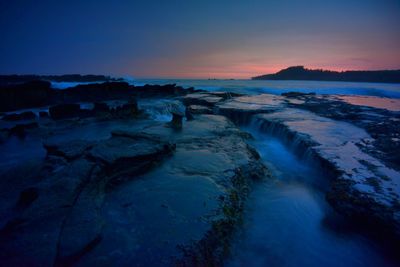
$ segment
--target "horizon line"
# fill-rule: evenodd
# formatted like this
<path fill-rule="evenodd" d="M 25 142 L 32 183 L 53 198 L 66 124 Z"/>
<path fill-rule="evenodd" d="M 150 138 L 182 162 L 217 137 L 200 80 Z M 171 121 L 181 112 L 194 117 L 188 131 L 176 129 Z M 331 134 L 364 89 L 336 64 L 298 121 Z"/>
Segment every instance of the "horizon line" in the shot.
<path fill-rule="evenodd" d="M 253 74 L 253 76 L 246 77 L 224 76 L 205 76 L 201 77 L 191 76 L 170 76 L 166 75 L 154 76 L 136 76 L 133 74 L 112 74 L 114 73 L 106 74 L 96 74 L 87 72 L 79 73 L 64 73 L 60 74 L 50 73 L 17 73 L 5 74 L 1 73 L 0 76 L 10 76 L 14 75 L 27 76 L 31 75 L 36 76 L 51 76 L 74 75 L 99 75 L 108 76 L 112 78 L 121 78 L 144 79 L 142 80 L 151 79 L 157 79 L 180 80 L 251 80 L 255 77 L 264 75 L 275 74 L 283 70 L 294 67 L 302 67 L 307 70 L 315 70 L 337 72 L 342 72 L 363 71 L 367 72 L 382 71 L 400 71 L 400 67 L 396 68 L 392 68 L 370 69 L 349 69 L 335 70 L 335 68 L 329 69 L 330 68 L 307 67 L 303 65 L 292 65 L 273 72 L 266 72 L 259 74 Z"/>

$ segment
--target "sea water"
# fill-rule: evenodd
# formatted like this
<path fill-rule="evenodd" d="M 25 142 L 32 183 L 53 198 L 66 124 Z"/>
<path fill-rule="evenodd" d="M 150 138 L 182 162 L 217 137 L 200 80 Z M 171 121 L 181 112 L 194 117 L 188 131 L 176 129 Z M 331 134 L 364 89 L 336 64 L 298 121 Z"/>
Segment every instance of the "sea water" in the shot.
<path fill-rule="evenodd" d="M 278 81 L 256 80 L 202 80 L 180 79 L 128 79 L 129 83 L 138 86 L 148 84 L 172 84 L 174 83 L 185 88 L 192 87 L 209 91 L 225 91 L 249 94 L 257 94 L 264 93 L 280 95 L 282 93 L 294 91 L 298 92 L 324 94 L 364 95 L 395 98 L 400 98 L 400 84 L 378 83 L 341 82 L 317 81 Z"/>

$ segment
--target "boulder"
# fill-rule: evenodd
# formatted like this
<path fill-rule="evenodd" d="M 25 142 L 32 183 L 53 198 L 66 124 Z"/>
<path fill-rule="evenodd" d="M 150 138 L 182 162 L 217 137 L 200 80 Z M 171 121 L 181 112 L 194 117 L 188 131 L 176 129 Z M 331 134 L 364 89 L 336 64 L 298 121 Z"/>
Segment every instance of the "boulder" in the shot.
<path fill-rule="evenodd" d="M 177 129 L 181 129 L 182 127 L 182 122 L 183 118 L 185 115 L 185 110 L 183 106 L 179 104 L 174 102 L 170 104 L 169 109 L 169 110 L 172 115 L 172 119 L 169 123 L 169 125 L 173 128 Z"/>
<path fill-rule="evenodd" d="M 179 115 L 181 114 L 172 113 L 173 116 L 171 121 L 170 124 L 171 127 L 176 129 L 180 129 L 182 128 L 182 124 L 183 116 Z"/>

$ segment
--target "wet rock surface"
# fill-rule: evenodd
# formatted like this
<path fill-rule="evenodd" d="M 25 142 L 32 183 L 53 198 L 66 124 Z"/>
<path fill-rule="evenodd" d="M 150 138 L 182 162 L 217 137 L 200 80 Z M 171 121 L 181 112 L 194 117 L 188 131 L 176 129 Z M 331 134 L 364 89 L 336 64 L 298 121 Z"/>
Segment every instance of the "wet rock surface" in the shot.
<path fill-rule="evenodd" d="M 253 96 L 242 96 L 230 98 L 224 101 L 219 101 L 211 106 L 219 114 L 223 114 L 239 124 L 256 124 L 255 126 L 282 139 L 304 157 L 314 157 L 321 165 L 332 173 L 333 179 L 331 190 L 327 195 L 327 199 L 337 211 L 365 224 L 372 225 L 382 232 L 388 232 L 400 236 L 400 178 L 398 157 L 399 153 L 399 138 L 400 130 L 398 122 L 399 116 L 398 111 L 376 108 L 372 106 L 354 105 L 345 101 L 342 96 L 324 96 L 291 92 L 278 96 L 265 94 Z M 204 92 L 199 98 L 204 99 Z"/>
<path fill-rule="evenodd" d="M 234 121 L 239 124 L 245 124 L 249 123 L 252 115 L 260 113 L 268 113 L 284 107 L 283 97 L 277 96 L 262 94 L 264 95 L 252 96 L 244 96 L 236 97 L 222 103 L 216 104 L 216 111 L 218 114 L 222 114 L 230 118 Z"/>
<path fill-rule="evenodd" d="M 327 200 L 339 212 L 378 231 L 400 236 L 400 180 L 398 158 L 399 131 L 398 126 L 399 115 L 397 111 L 352 104 L 343 100 L 340 96 L 320 96 L 312 94 L 289 93 L 282 96 L 264 94 L 253 96 L 233 94 L 224 92 L 204 92 L 191 88 L 187 90 L 175 85 L 134 87 L 124 83 L 109 83 L 84 85 L 56 92 L 46 84 L 20 85 L 34 88 L 35 94 L 44 90 L 48 95 L 32 102 L 15 102 L 5 110 L 32 106 L 44 108 L 25 115 L 24 111 L 4 114 L 0 124 L 1 163 L 0 168 L 0 263 L 6 266 L 132 266 L 132 262 L 138 266 L 221 266 L 229 253 L 232 235 L 242 223 L 244 205 L 255 180 L 269 178 L 269 172 L 261 162 L 258 154 L 248 143 L 251 135 L 241 131 L 234 124 L 250 124 L 282 139 L 300 155 L 318 163 L 332 175 Z"/>
<path fill-rule="evenodd" d="M 25 159 L 18 155 L 19 161 L 2 167 L 0 218 L 1 222 L 0 241 L 0 262 L 8 266 L 108 266 L 112 265 L 131 266 L 134 261 L 139 266 L 160 265 L 191 264 L 196 261 L 220 263 L 227 252 L 229 236 L 224 234 L 216 241 L 215 236 L 228 231 L 232 232 L 238 225 L 242 210 L 241 204 L 245 199 L 253 179 L 262 179 L 267 171 L 258 160 L 257 153 L 246 144 L 244 134 L 225 117 L 213 115 L 199 115 L 192 121 L 181 121 L 183 127 L 178 131 L 164 122 L 157 122 L 140 115 L 136 101 L 121 106 L 121 110 L 129 110 L 130 116 L 114 116 L 116 111 L 103 104 L 95 104 L 91 113 L 86 116 L 39 119 L 36 129 L 18 142 L 28 141 L 44 148 L 44 153 L 37 157 L 36 148 L 25 152 Z M 213 253 L 204 253 L 205 244 L 212 249 Z M 183 116 L 185 110 L 174 110 L 178 115 Z M 74 105 L 75 109 L 81 114 L 80 105 Z M 10 137 L 5 137 L 8 143 Z"/>
<path fill-rule="evenodd" d="M 332 182 L 332 189 L 326 196 L 335 209 L 348 216 L 362 221 L 366 224 L 375 224 L 384 225 L 386 229 L 399 234 L 400 226 L 398 218 L 400 198 L 400 173 L 386 166 L 379 160 L 363 152 L 359 147 L 360 143 L 369 142 L 371 138 L 366 131 L 349 123 L 331 120 L 305 111 L 287 108 L 283 111 L 269 114 L 257 115 L 255 119 L 262 129 L 276 135 L 286 136 L 287 142 L 294 143 L 301 151 L 308 150 L 309 157 L 314 157 L 321 162 L 320 164 L 331 170 L 336 176 Z"/>
<path fill-rule="evenodd" d="M 229 95 L 226 93 L 209 93 L 201 92 L 199 93 L 189 94 L 185 96 L 184 96 L 182 100 L 185 105 L 198 105 L 209 106 L 213 106 L 219 102 L 220 102 L 226 99 Z"/>
<path fill-rule="evenodd" d="M 187 107 L 187 111 L 191 114 L 211 114 L 213 113 L 212 109 L 206 106 L 196 105 L 190 105 Z"/>
<path fill-rule="evenodd" d="M 46 144 L 47 156 L 40 171 L 35 174 L 34 183 L 26 189 L 22 190 L 16 204 L 8 202 L 9 208 L 4 212 L 9 214 L 9 218 L 3 218 L 1 236 L 1 262 L 9 266 L 24 266 L 28 265 L 47 266 L 53 265 L 60 266 L 69 266 L 77 262 L 82 256 L 90 251 L 101 239 L 102 220 L 100 212 L 105 195 L 115 187 L 145 172 L 174 152 L 174 145 L 148 135 L 136 134 L 128 137 L 115 134 L 110 138 L 101 142 L 90 143 L 81 141 L 69 142 L 62 144 Z"/>
<path fill-rule="evenodd" d="M 400 160 L 398 151 L 400 150 L 400 127 L 398 122 L 400 121 L 400 103 L 397 99 L 393 99 L 376 97 L 354 96 L 351 97 L 338 95 L 326 96 L 300 95 L 289 101 L 289 106 L 308 110 L 321 116 L 339 120 L 347 121 L 364 129 L 372 136 L 372 143 L 363 148 L 365 152 L 384 161 L 387 165 L 398 170 L 400 165 Z M 386 105 L 388 109 L 381 108 Z"/>
<path fill-rule="evenodd" d="M 247 114 L 255 108 L 254 114 L 268 113 L 252 117 L 253 122 L 257 121 L 264 130 L 279 136 L 302 153 L 312 154 L 319 159 L 321 165 L 325 166 L 335 178 L 332 187 L 332 191 L 328 193 L 327 198 L 334 208 L 343 214 L 368 224 L 376 225 L 382 231 L 395 232 L 399 237 L 400 231 L 399 209 L 400 193 L 400 175 L 398 171 L 399 165 L 397 161 L 398 150 L 397 137 L 400 133 L 396 123 L 399 116 L 396 112 L 368 107 L 355 106 L 339 100 L 334 96 L 323 97 L 310 94 L 298 94 L 290 93 L 287 98 L 280 98 L 270 95 L 251 97 L 244 102 L 242 97 L 217 105 L 221 113 L 226 114 L 239 124 L 245 122 L 239 114 Z M 299 109 L 305 109 L 310 111 L 303 111 Z"/>

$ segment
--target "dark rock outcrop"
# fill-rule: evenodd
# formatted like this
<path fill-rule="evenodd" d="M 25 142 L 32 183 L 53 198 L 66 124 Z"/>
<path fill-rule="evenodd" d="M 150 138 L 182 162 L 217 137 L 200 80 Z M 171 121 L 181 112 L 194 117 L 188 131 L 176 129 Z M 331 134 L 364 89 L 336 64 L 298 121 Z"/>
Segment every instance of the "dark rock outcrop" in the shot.
<path fill-rule="evenodd" d="M 51 118 L 56 120 L 61 119 L 63 119 L 75 117 L 79 117 L 81 113 L 80 105 L 78 104 L 58 104 L 60 105 L 56 105 L 49 108 L 49 113 Z"/>
<path fill-rule="evenodd" d="M 185 112 L 182 107 L 177 104 L 173 103 L 170 106 L 170 112 L 172 115 L 172 119 L 169 123 L 170 126 L 175 129 L 181 129 L 182 127 L 182 122 L 184 115 L 185 117 Z"/>
<path fill-rule="evenodd" d="M 12 85 L 0 86 L 0 111 L 10 111 L 20 109 L 36 107 L 44 106 L 48 104 L 53 98 L 55 94 L 54 90 L 50 89 L 50 82 L 42 81 L 32 81 L 22 84 Z"/>
<path fill-rule="evenodd" d="M 201 91 L 191 88 L 185 89 L 174 84 L 162 85 L 156 85 L 134 86 L 125 82 L 115 81 L 100 83 L 85 84 L 61 90 L 51 88 L 51 83 L 44 81 L 34 81 L 21 84 L 12 84 L 0 85 L 0 112 L 3 112 L 29 108 L 82 102 L 100 102 L 110 100 L 121 100 L 128 99 L 132 97 L 170 97 L 181 96 L 186 94 Z"/>
<path fill-rule="evenodd" d="M 135 86 L 131 86 L 125 82 L 106 82 L 104 83 L 86 84 L 78 85 L 74 87 L 62 90 L 58 90 L 57 92 L 60 97 L 62 101 L 70 103 L 77 102 L 95 102 L 115 99 L 119 99 L 128 98 L 134 95 Z"/>
<path fill-rule="evenodd" d="M 293 98 L 305 96 L 312 96 L 317 94 L 313 93 L 309 93 L 293 92 L 288 92 L 286 93 L 282 93 L 281 95 L 289 98 Z"/>
<path fill-rule="evenodd" d="M 104 102 L 98 102 L 94 103 L 93 109 L 89 110 L 86 114 L 86 115 L 107 118 L 132 118 L 140 114 L 140 111 L 137 102 L 135 98 L 131 98 L 128 102 L 119 106 L 113 107 L 112 107 L 108 104 Z"/>
<path fill-rule="evenodd" d="M 36 116 L 33 112 L 29 111 L 25 111 L 27 112 L 18 113 L 8 114 L 3 116 L 2 119 L 2 120 L 9 121 L 28 120 L 32 120 L 36 118 Z"/>
<path fill-rule="evenodd" d="M 183 116 L 179 114 L 175 113 L 172 113 L 172 117 L 173 116 L 171 121 L 170 124 L 171 127 L 176 129 L 180 129 L 182 128 L 182 124 Z"/>

